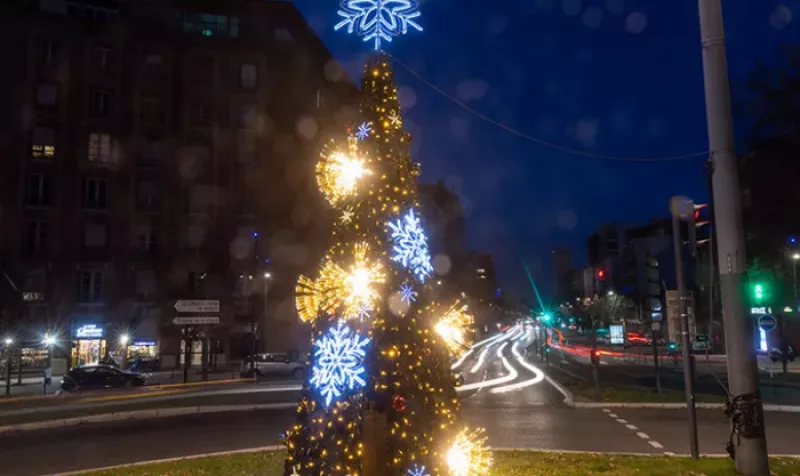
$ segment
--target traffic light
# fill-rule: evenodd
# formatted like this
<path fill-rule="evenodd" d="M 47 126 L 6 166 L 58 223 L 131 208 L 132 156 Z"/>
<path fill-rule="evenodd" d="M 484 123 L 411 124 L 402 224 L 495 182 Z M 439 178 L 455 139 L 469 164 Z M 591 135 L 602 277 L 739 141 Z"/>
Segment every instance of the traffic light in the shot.
<path fill-rule="evenodd" d="M 598 280 L 603 281 L 605 278 L 606 274 L 605 270 L 601 268 L 597 270 L 596 275 Z"/>
<path fill-rule="evenodd" d="M 550 324 L 552 320 L 552 316 L 548 313 L 546 313 L 542 315 L 542 322 L 544 322 L 546 324 Z"/>
<path fill-rule="evenodd" d="M 709 236 L 702 239 L 698 240 L 697 235 L 697 230 L 702 227 L 710 225 L 710 219 L 706 219 L 702 218 L 701 210 L 708 208 L 708 204 L 694 204 L 694 210 L 692 223 L 690 223 L 688 228 L 689 238 L 689 245 L 691 256 L 696 258 L 697 254 L 697 249 L 698 245 L 710 241 L 710 229 L 709 232 Z"/>
<path fill-rule="evenodd" d="M 757 282 L 752 285 L 752 295 L 753 299 L 756 304 L 762 304 L 766 301 L 768 292 L 766 284 L 761 282 Z"/>

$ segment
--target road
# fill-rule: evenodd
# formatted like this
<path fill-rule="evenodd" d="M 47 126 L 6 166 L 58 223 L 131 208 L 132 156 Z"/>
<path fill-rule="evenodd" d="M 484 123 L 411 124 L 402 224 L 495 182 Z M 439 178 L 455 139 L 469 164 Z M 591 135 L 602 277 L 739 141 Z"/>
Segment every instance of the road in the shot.
<path fill-rule="evenodd" d="M 648 453 L 688 453 L 686 417 L 685 411 L 665 410 L 601 409 L 570 409 L 563 404 L 563 396 L 548 383 L 540 367 L 524 356 L 525 339 L 523 335 L 506 334 L 506 338 L 497 338 L 474 349 L 455 368 L 464 375 L 462 415 L 469 427 L 486 427 L 490 445 L 499 448 L 511 448 Z M 148 460 L 280 444 L 281 433 L 293 422 L 293 410 L 194 415 L 161 419 L 100 424 L 54 430 L 25 432 L 0 436 L 0 465 L 5 475 L 34 476 Z M 773 454 L 800 452 L 796 442 L 796 429 L 800 424 L 800 414 L 768 413 L 766 422 L 770 449 Z M 721 411 L 702 411 L 698 412 L 701 452 L 709 454 L 722 454 L 728 437 L 728 424 Z M 232 392 L 214 397 L 253 403 L 275 400 L 278 393 L 252 391 L 245 393 Z M 295 394 L 286 393 L 283 400 L 293 400 Z"/>

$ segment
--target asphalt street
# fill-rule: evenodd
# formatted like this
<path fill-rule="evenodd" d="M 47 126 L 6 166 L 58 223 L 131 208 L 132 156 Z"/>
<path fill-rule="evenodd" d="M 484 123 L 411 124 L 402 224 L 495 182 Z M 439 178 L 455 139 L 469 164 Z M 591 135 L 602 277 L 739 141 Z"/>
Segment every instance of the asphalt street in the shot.
<path fill-rule="evenodd" d="M 688 453 L 686 414 L 684 410 L 570 409 L 563 404 L 563 395 L 546 381 L 540 367 L 525 356 L 525 336 L 509 334 L 480 345 L 455 366 L 464 376 L 462 413 L 467 426 L 487 428 L 490 445 L 497 448 L 514 448 L 645 453 Z M 4 475 L 34 476 L 149 460 L 280 444 L 280 434 L 293 422 L 293 411 L 232 412 L 90 425 L 52 430 L 31 431 L 0 436 L 0 466 Z M 800 450 L 796 439 L 800 422 L 800 414 L 767 413 L 768 443 L 773 454 L 799 454 Z M 722 454 L 729 435 L 728 424 L 721 411 L 702 411 L 698 412 L 701 452 L 711 454 Z M 245 401 L 266 398 L 265 393 L 253 392 L 224 396 Z M 291 400 L 295 395 L 287 394 L 286 399 Z"/>

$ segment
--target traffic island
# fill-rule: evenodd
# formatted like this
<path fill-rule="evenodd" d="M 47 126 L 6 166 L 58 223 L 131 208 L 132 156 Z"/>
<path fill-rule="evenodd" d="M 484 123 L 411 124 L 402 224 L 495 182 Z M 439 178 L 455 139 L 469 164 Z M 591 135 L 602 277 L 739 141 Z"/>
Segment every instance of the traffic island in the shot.
<path fill-rule="evenodd" d="M 670 389 L 662 389 L 661 393 L 657 392 L 655 388 L 602 383 L 597 390 L 593 382 L 569 373 L 564 370 L 551 367 L 548 371 L 548 376 L 557 387 L 561 387 L 562 392 L 567 395 L 567 404 L 573 406 L 586 406 L 586 404 L 662 404 L 666 405 L 675 404 L 685 404 L 686 396 L 684 392 Z M 697 393 L 695 397 L 697 404 L 716 406 L 724 405 L 726 399 L 722 396 Z"/>
<path fill-rule="evenodd" d="M 703 475 L 710 476 L 735 474 L 733 462 L 726 458 L 703 458 L 696 460 L 680 457 L 583 453 L 568 453 L 525 451 L 495 451 L 494 462 L 490 475 L 515 476 L 548 475 L 580 476 L 591 475 L 639 476 L 644 475 L 652 476 Z M 188 476 L 239 475 L 253 475 L 276 476 L 283 475 L 284 451 L 259 451 L 202 457 L 110 468 L 104 470 L 70 474 L 85 476 L 139 476 L 161 474 Z M 772 475 L 787 476 L 800 474 L 800 459 L 784 458 L 773 458 L 771 462 Z"/>

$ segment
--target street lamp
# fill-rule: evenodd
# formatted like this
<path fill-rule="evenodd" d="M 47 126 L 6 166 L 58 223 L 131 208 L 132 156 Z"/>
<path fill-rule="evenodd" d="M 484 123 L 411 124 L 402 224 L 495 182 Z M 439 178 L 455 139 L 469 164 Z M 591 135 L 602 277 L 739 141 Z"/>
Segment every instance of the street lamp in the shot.
<path fill-rule="evenodd" d="M 53 336 L 49 335 L 45 335 L 45 336 L 42 341 L 44 345 L 48 347 L 52 347 L 56 342 L 56 338 Z"/>
<path fill-rule="evenodd" d="M 8 346 L 12 345 L 14 341 L 12 337 L 7 337 L 4 339 L 4 343 L 7 347 Z"/>
<path fill-rule="evenodd" d="M 797 265 L 800 258 L 800 252 L 794 252 L 791 256 L 793 264 L 793 276 L 794 282 L 793 289 L 795 301 L 795 306 L 797 306 L 798 291 L 797 270 Z"/>
<path fill-rule="evenodd" d="M 607 294 L 609 295 L 607 296 L 614 296 L 615 294 L 616 293 L 612 290 L 609 290 Z"/>
<path fill-rule="evenodd" d="M 128 334 L 122 334 L 119 339 L 119 341 L 121 345 L 126 346 L 128 343 L 130 339 Z"/>

